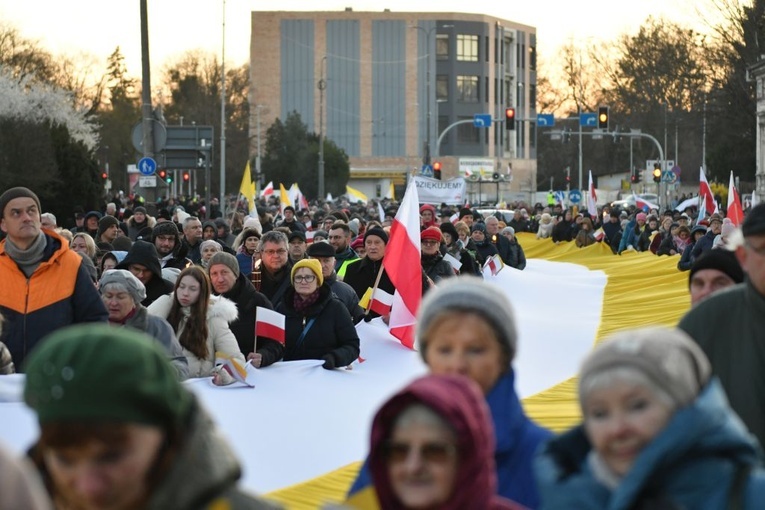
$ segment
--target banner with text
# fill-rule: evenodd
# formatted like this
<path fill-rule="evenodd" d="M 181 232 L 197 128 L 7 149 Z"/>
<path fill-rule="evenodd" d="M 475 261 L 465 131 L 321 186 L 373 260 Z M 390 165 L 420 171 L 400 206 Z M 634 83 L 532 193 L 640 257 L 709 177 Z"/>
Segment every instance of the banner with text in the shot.
<path fill-rule="evenodd" d="M 414 176 L 417 187 L 419 202 L 438 205 L 442 203 L 449 205 L 463 205 L 466 195 L 466 182 L 464 178 L 456 178 L 445 181 L 419 176 Z"/>

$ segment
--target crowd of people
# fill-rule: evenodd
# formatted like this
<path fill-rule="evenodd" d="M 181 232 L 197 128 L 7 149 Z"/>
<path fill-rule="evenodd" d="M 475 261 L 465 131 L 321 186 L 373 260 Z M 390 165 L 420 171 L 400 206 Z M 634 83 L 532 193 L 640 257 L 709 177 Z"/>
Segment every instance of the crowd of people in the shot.
<path fill-rule="evenodd" d="M 482 217 L 476 210 L 424 204 L 420 209 L 422 303 L 417 316 L 417 348 L 430 373 L 395 393 L 378 411 L 371 426 L 369 456 L 347 496 L 350 509 L 371 490 L 381 508 L 566 508 L 758 508 L 765 499 L 765 474 L 760 444 L 765 440 L 765 381 L 760 343 L 765 324 L 765 204 L 752 208 L 739 229 L 720 213 L 695 219 L 689 212 L 603 209 L 597 217 L 556 206 L 517 207 L 508 223 L 499 214 Z M 378 288 L 393 296 L 395 289 L 384 264 L 395 207 L 320 203 L 304 211 L 264 201 L 249 215 L 181 206 L 169 200 L 147 205 L 127 200 L 76 216 L 76 226 L 64 229 L 29 188 L 15 187 L 0 194 L 0 325 L 0 374 L 26 372 L 24 399 L 40 421 L 40 436 L 22 463 L 0 449 L 0 464 L 11 482 L 0 481 L 0 508 L 238 508 L 271 508 L 270 504 L 238 490 L 239 465 L 210 418 L 181 380 L 214 376 L 217 354 L 261 370 L 280 361 L 316 359 L 326 371 L 348 366 L 360 356 L 357 323 L 381 317 L 387 324 L 389 311 L 372 308 L 369 295 Z M 495 259 L 519 271 L 527 265 L 519 232 L 586 248 L 602 241 L 617 255 L 632 250 L 677 257 L 679 270 L 687 270 L 692 307 L 676 328 L 648 328 L 619 332 L 594 349 L 582 365 L 577 384 L 583 423 L 559 437 L 527 418 L 516 391 L 517 318 L 505 292 L 482 277 L 484 265 Z M 256 334 L 257 308 L 277 311 L 285 317 L 284 341 Z"/>

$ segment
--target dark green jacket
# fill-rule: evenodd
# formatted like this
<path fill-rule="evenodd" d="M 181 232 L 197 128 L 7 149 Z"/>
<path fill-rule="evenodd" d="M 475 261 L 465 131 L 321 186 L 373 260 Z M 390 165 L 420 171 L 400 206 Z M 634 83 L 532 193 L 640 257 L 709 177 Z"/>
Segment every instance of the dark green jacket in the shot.
<path fill-rule="evenodd" d="M 759 293 L 748 279 L 745 283 L 739 284 L 716 293 L 692 308 L 680 321 L 679 328 L 685 331 L 698 343 L 709 359 L 714 373 L 720 380 L 733 409 L 762 444 L 765 444 L 765 296 Z"/>

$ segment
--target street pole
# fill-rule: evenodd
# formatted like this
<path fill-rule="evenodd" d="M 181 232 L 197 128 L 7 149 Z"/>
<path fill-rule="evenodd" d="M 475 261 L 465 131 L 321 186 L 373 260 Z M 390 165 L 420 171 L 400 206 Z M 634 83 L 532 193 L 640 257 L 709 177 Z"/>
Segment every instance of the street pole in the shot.
<path fill-rule="evenodd" d="M 262 189 L 263 183 L 262 184 L 261 166 L 261 130 L 260 111 L 263 105 L 256 105 L 257 129 L 257 146 L 256 169 L 256 180 L 257 190 L 262 193 Z"/>
<path fill-rule="evenodd" d="M 579 137 L 578 146 L 578 189 L 582 191 L 583 181 L 583 167 L 582 144 L 582 124 L 580 120 L 579 124 L 579 128 L 578 139 Z M 579 114 L 581 118 L 581 108 Z"/>
<path fill-rule="evenodd" d="M 142 105 L 141 109 L 142 117 L 143 136 L 142 143 L 144 157 L 154 157 L 154 144 L 152 114 L 149 47 L 148 16 L 147 0 L 140 0 L 141 49 L 142 63 Z M 145 193 L 148 200 L 154 201 L 156 197 L 156 189 L 147 188 Z"/>
<path fill-rule="evenodd" d="M 221 124 L 220 147 L 220 178 L 219 207 L 221 212 L 225 218 L 226 207 L 225 188 L 226 174 L 225 170 L 226 166 L 226 128 L 225 105 L 226 91 L 225 68 L 225 0 L 223 0 L 222 42 L 221 79 Z M 211 214 L 211 204 L 207 203 L 205 204 Z M 249 201 L 253 197 L 247 197 Z"/>
<path fill-rule="evenodd" d="M 318 199 L 322 199 L 326 196 L 325 191 L 324 144 L 324 128 L 323 123 L 324 111 L 324 91 L 326 87 L 325 74 L 325 66 L 327 57 L 326 55 L 322 58 L 321 67 L 321 78 L 318 84 L 318 86 L 320 93 L 320 116 L 319 114 L 320 132 L 319 161 L 318 174 Z"/>

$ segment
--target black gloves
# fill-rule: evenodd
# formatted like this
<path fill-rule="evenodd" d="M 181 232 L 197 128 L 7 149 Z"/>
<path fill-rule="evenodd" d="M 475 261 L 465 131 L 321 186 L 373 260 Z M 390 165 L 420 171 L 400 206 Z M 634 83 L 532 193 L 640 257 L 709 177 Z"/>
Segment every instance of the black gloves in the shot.
<path fill-rule="evenodd" d="M 325 360 L 323 365 L 321 366 L 325 369 L 330 370 L 336 368 L 335 360 L 334 355 L 330 353 L 322 357 L 323 360 Z"/>

